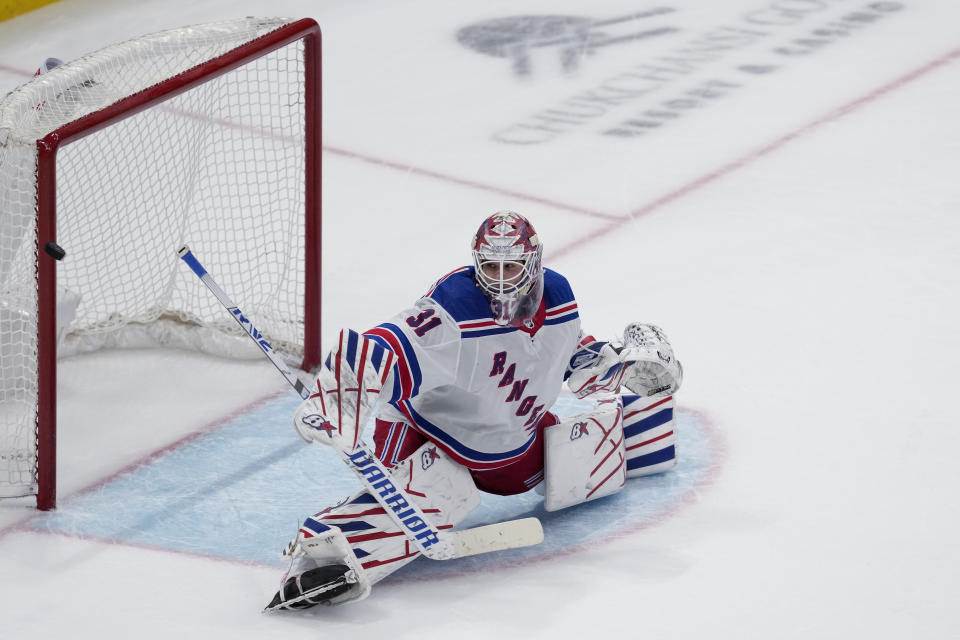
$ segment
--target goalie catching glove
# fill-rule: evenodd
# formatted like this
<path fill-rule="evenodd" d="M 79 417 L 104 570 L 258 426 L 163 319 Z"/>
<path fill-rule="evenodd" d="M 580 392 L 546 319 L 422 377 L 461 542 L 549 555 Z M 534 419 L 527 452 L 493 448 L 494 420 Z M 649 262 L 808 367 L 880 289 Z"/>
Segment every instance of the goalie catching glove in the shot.
<path fill-rule="evenodd" d="M 624 329 L 623 347 L 619 354 L 622 362 L 629 363 L 623 376 L 622 384 L 635 394 L 649 397 L 661 395 L 666 396 L 671 395 L 677 391 L 682 383 L 683 373 L 682 365 L 674 356 L 672 347 L 663 331 L 657 326 L 639 323 L 631 323 Z"/>
<path fill-rule="evenodd" d="M 345 329 L 340 332 L 338 346 L 331 351 L 317 375 L 317 391 L 301 403 L 293 415 L 294 426 L 305 441 L 325 444 L 343 452 L 349 452 L 354 450 L 394 362 L 394 354 L 375 342 L 352 330 Z"/>
<path fill-rule="evenodd" d="M 581 398 L 597 393 L 616 393 L 622 384 L 635 394 L 646 397 L 667 396 L 676 392 L 682 382 L 682 366 L 674 356 L 671 345 L 660 328 L 653 325 L 634 322 L 625 327 L 623 341 L 602 342 L 596 341 L 586 344 L 575 353 L 569 365 L 568 386 L 574 394 Z"/>

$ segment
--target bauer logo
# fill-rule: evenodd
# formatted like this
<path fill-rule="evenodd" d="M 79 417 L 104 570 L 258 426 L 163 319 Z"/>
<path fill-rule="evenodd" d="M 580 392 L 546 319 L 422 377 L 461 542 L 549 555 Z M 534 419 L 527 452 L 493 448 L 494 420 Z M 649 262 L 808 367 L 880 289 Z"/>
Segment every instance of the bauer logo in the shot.
<path fill-rule="evenodd" d="M 578 422 L 573 424 L 571 431 L 570 437 L 570 441 L 578 439 L 585 435 L 589 435 L 586 422 Z"/>

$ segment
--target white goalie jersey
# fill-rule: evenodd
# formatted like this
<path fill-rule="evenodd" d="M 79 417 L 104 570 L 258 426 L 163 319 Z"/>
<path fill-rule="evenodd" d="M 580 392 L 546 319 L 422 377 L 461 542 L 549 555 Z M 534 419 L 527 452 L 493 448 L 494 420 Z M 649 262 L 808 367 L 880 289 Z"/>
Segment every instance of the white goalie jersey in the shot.
<path fill-rule="evenodd" d="M 395 353 L 397 361 L 383 388 L 386 404 L 379 417 L 385 420 L 409 422 L 427 436 L 456 461 L 472 470 L 502 467 L 521 457 L 534 442 L 538 421 L 557 400 L 572 353 L 578 348 L 580 321 L 576 302 L 565 277 L 545 269 L 543 301 L 533 320 L 523 327 L 498 326 L 492 318 L 488 301 L 474 283 L 474 267 L 463 267 L 442 278 L 413 306 L 363 334 Z"/>

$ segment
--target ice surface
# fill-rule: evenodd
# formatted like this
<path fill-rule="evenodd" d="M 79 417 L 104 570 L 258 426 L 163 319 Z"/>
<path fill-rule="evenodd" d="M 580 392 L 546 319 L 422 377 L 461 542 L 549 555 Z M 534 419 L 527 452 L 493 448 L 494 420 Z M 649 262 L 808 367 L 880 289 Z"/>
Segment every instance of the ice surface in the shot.
<path fill-rule="evenodd" d="M 348 477 L 319 451 L 300 444 L 285 416 L 293 401 L 269 363 L 236 362 L 171 352 L 97 353 L 60 363 L 60 511 L 38 517 L 28 499 L 0 502 L 0 595 L 3 637 L 145 638 L 442 637 L 856 638 L 956 638 L 960 529 L 953 497 L 960 483 L 957 387 L 960 199 L 954 168 L 960 153 L 957 4 L 943 0 L 740 0 L 654 4 L 622 0 L 447 3 L 439 0 L 343 2 L 89 2 L 63 0 L 0 25 L 0 91 L 24 82 L 47 56 L 69 59 L 114 41 L 159 29 L 244 15 L 314 16 L 324 33 L 324 342 L 342 326 L 366 329 L 414 300 L 441 274 L 467 261 L 467 240 L 483 215 L 512 207 L 532 217 L 546 245 L 546 263 L 571 279 L 587 330 L 608 337 L 636 318 L 664 326 L 686 368 L 679 406 L 682 464 L 677 473 L 631 484 L 627 493 L 565 513 L 543 514 L 548 536 L 572 547 L 437 564 L 419 560 L 383 583 L 362 604 L 291 615 L 260 615 L 284 572 L 275 557 L 303 515 L 350 490 Z M 567 16 L 576 29 L 500 48 L 475 34 L 546 26 L 537 16 Z M 532 496 L 489 501 L 475 518 L 540 511 Z M 519 145 L 520 132 L 550 138 Z"/>

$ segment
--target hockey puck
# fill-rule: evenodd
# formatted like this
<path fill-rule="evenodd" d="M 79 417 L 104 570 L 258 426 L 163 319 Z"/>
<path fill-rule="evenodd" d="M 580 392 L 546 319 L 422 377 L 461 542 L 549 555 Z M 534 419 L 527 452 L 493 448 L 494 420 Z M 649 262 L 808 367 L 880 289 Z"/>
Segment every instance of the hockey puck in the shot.
<path fill-rule="evenodd" d="M 44 245 L 44 251 L 50 256 L 56 260 L 60 261 L 65 257 L 66 253 L 64 249 L 59 245 L 51 240 Z"/>

